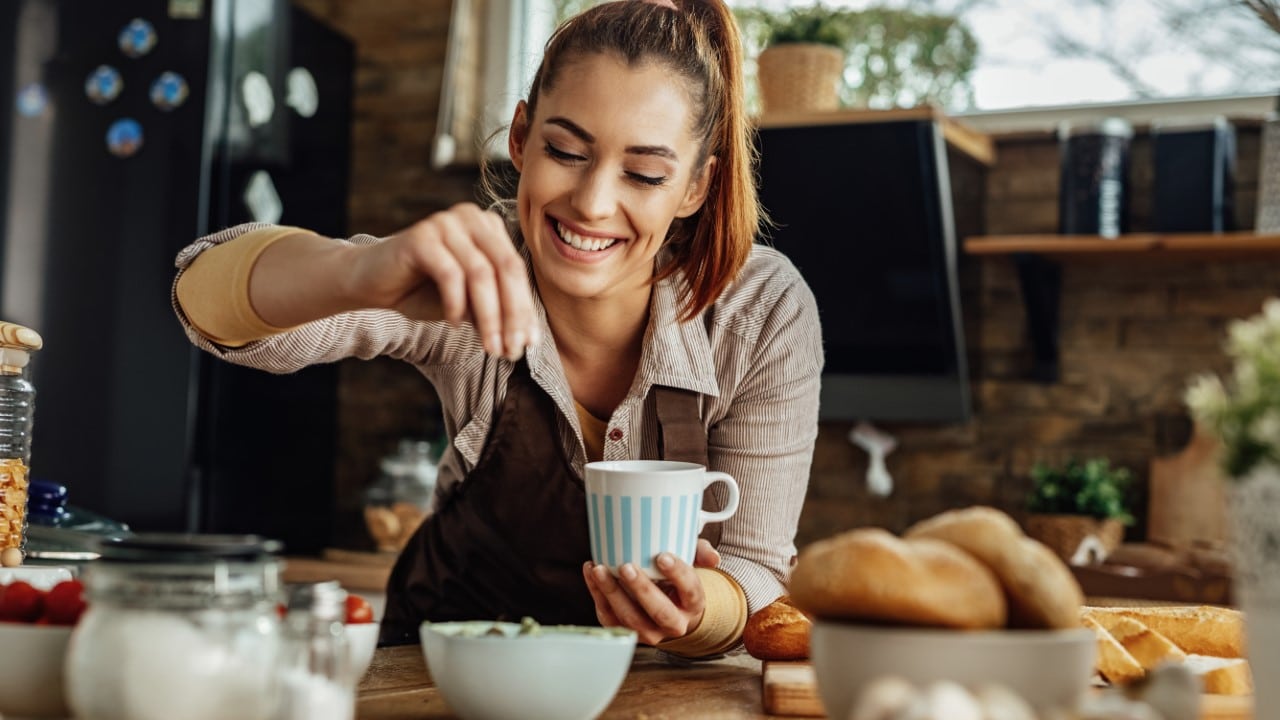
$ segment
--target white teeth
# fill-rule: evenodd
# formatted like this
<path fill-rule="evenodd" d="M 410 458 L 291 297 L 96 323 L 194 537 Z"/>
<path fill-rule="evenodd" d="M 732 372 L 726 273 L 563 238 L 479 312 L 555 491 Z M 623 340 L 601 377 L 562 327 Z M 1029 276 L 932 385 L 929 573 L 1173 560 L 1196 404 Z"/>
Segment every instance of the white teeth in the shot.
<path fill-rule="evenodd" d="M 611 246 L 617 242 L 617 238 L 587 238 L 579 235 L 566 227 L 562 224 L 557 222 L 556 227 L 562 239 L 568 244 L 578 250 L 591 252 L 603 250 Z"/>

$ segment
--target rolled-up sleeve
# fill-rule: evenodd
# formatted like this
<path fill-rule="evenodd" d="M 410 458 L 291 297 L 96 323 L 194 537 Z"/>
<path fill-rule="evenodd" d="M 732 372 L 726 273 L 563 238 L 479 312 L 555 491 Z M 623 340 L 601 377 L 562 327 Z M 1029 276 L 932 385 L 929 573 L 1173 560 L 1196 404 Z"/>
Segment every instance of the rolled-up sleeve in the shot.
<path fill-rule="evenodd" d="M 181 251 L 175 261 L 177 271 L 171 292 L 171 302 L 178 319 L 193 344 L 229 362 L 275 373 L 290 373 L 313 364 L 331 362 L 349 357 L 367 359 L 383 355 L 425 364 L 428 354 L 447 331 L 446 323 L 412 320 L 394 311 L 377 309 L 341 313 L 249 341 L 224 344 L 204 332 L 191 321 L 179 297 L 179 286 L 184 283 L 184 274 L 203 253 L 232 241 L 246 241 L 260 252 L 256 239 L 277 239 L 292 231 L 269 225 L 252 223 L 235 226 L 199 239 Z M 216 295 L 212 297 L 201 297 L 199 301 L 243 306 L 240 314 L 248 313 L 247 288 L 250 265 L 258 252 L 247 252 L 244 257 L 222 264 L 216 271 L 200 278 L 196 292 Z M 359 235 L 334 243 L 371 244 L 381 241 L 370 235 Z M 183 294 L 191 303 L 194 283 L 187 283 Z M 244 326 L 254 325 L 251 317 Z M 274 330 L 261 323 L 261 329 Z"/>

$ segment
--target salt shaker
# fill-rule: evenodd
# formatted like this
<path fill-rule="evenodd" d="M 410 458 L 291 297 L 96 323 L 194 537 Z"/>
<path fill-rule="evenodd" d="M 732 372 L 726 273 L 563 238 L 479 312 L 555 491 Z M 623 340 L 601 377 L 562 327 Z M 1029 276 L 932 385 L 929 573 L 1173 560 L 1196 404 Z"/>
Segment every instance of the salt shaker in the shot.
<path fill-rule="evenodd" d="M 285 618 L 281 670 L 282 698 L 280 720 L 353 720 L 355 713 L 355 682 L 351 667 L 344 622 L 347 592 L 335 581 L 290 585 L 288 592 L 287 614 Z"/>
<path fill-rule="evenodd" d="M 35 390 L 30 378 L 29 360 L 32 353 L 42 347 L 42 338 L 33 330 L 13 323 L 0 322 L 0 563 L 7 567 L 15 567 L 22 564 L 25 541 L 28 482 Z"/>

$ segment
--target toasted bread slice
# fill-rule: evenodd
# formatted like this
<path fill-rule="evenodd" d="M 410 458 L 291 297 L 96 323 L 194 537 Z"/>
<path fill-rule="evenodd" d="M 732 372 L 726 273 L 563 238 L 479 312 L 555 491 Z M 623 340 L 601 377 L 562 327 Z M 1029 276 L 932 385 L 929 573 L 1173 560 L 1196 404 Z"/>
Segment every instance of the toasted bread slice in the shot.
<path fill-rule="evenodd" d="M 1247 695 L 1253 693 L 1253 684 L 1248 661 L 1242 658 L 1226 658 L 1198 655 L 1189 655 L 1186 660 L 1186 666 L 1201 678 L 1204 692 L 1212 694 L 1235 695 Z"/>
<path fill-rule="evenodd" d="M 1245 657 L 1244 624 L 1242 614 L 1236 610 L 1213 606 L 1164 606 L 1132 607 L 1090 607 L 1085 611 L 1096 620 L 1106 626 L 1105 617 L 1125 616 L 1138 620 L 1151 630 L 1164 636 L 1188 654 L 1205 655 L 1227 658 Z"/>
<path fill-rule="evenodd" d="M 1082 624 L 1094 631 L 1097 637 L 1097 650 L 1096 669 L 1106 680 L 1114 685 L 1125 685 L 1142 678 L 1145 674 L 1143 666 L 1103 626 L 1086 614 L 1082 619 Z"/>
<path fill-rule="evenodd" d="M 1095 621 L 1108 631 L 1134 658 L 1146 670 L 1152 670 L 1165 662 L 1183 662 L 1187 656 L 1185 652 L 1166 637 L 1152 630 L 1140 621 L 1130 617 L 1120 615 L 1098 614 Z M 1089 609 L 1084 611 L 1086 617 L 1092 617 Z"/>

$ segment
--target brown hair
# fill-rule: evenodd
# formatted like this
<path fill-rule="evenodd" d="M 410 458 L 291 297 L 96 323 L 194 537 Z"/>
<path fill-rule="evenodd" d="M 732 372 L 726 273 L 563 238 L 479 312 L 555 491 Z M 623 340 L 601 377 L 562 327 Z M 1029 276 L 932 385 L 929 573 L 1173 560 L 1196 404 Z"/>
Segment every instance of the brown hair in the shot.
<path fill-rule="evenodd" d="M 614 53 L 632 66 L 655 61 L 670 67 L 685 79 L 694 113 L 692 130 L 701 148 L 693 168 L 701 168 L 709 156 L 717 156 L 705 203 L 693 216 L 675 221 L 668 243 L 670 250 L 656 280 L 684 271 L 681 320 L 691 320 L 713 303 L 745 264 L 763 217 L 755 183 L 756 151 L 746 113 L 741 36 L 732 13 L 723 0 L 675 0 L 677 8 L 641 0 L 621 0 L 592 7 L 563 23 L 550 37 L 529 91 L 527 118 L 534 118 L 540 92 L 553 88 L 562 67 L 588 54 Z"/>

